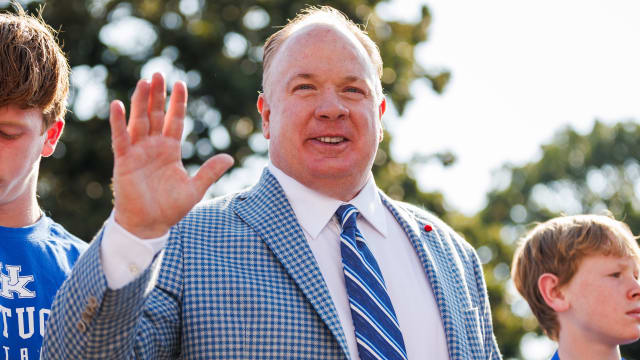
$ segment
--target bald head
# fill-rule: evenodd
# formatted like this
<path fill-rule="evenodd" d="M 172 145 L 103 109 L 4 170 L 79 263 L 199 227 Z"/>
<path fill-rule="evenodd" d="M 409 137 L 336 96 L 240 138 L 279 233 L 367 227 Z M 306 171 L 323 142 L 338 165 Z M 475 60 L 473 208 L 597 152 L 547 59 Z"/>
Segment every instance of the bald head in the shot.
<path fill-rule="evenodd" d="M 296 34 L 302 34 L 309 31 L 314 31 L 323 28 L 316 25 L 322 25 L 326 28 L 332 28 L 339 31 L 350 39 L 358 52 L 362 51 L 367 56 L 375 84 L 375 95 L 378 100 L 383 99 L 382 88 L 380 81 L 382 73 L 382 60 L 377 46 L 369 37 L 366 32 L 339 11 L 329 6 L 317 7 L 309 7 L 298 14 L 294 19 L 289 21 L 284 27 L 267 39 L 264 45 L 263 66 L 263 76 L 262 87 L 267 97 L 271 86 L 272 67 L 288 40 Z"/>

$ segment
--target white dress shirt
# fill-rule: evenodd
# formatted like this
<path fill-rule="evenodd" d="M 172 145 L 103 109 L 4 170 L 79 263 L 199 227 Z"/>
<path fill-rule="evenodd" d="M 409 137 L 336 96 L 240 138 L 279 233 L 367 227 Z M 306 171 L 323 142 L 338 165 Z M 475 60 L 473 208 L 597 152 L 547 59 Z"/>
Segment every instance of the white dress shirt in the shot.
<path fill-rule="evenodd" d="M 424 269 L 408 238 L 394 216 L 382 203 L 371 174 L 367 183 L 357 196 L 349 202 L 357 208 L 361 215 L 357 218 L 357 225 L 380 267 L 392 303 L 398 319 L 409 359 L 425 359 L 444 360 L 449 358 L 443 325 L 434 295 Z M 340 227 L 334 213 L 343 202 L 311 190 L 269 163 L 268 168 L 281 185 L 290 203 L 317 262 L 335 306 L 347 340 L 348 349 L 354 359 L 358 358 L 357 348 L 348 297 L 346 291 L 340 252 Z M 102 244 L 101 255 L 108 286 L 113 289 L 121 288 L 133 280 L 152 262 L 153 256 L 163 248 L 169 235 L 150 240 L 140 240 L 114 222 L 113 215 L 107 222 Z"/>

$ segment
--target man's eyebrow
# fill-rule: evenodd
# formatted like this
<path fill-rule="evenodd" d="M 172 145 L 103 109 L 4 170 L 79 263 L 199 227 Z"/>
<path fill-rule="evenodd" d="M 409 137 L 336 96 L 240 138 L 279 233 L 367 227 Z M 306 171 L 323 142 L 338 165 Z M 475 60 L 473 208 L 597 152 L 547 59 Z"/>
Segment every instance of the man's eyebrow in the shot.
<path fill-rule="evenodd" d="M 344 77 L 343 81 L 346 83 L 356 82 L 357 81 L 362 80 L 362 78 L 358 76 L 353 75 L 349 75 Z"/>
<path fill-rule="evenodd" d="M 313 74 L 309 73 L 298 73 L 294 75 L 293 75 L 288 79 L 287 83 L 289 83 L 295 80 L 300 79 L 311 79 L 315 77 Z"/>
<path fill-rule="evenodd" d="M 16 128 L 24 126 L 24 124 L 20 122 L 12 120 L 1 120 L 0 118 L 0 126 L 16 127 Z"/>

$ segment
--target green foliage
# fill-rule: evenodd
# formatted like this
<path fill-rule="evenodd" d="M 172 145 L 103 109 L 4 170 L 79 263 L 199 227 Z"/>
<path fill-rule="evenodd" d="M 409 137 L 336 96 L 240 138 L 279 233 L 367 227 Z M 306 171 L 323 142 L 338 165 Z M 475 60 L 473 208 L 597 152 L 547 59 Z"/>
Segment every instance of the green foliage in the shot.
<path fill-rule="evenodd" d="M 393 160 L 390 156 L 390 138 L 389 134 L 385 132 L 383 143 L 380 144 L 373 168 L 373 173 L 376 180 L 376 184 L 387 194 L 394 199 L 408 202 L 422 207 L 443 218 L 447 213 L 443 196 L 439 193 L 426 193 L 419 190 L 416 181 L 410 174 L 410 170 L 408 165 L 399 163 Z"/>
<path fill-rule="evenodd" d="M 499 176 L 506 178 L 506 186 L 488 193 L 488 205 L 473 219 L 477 221 L 468 231 L 468 238 L 477 240 L 476 247 L 489 243 L 499 255 L 485 267 L 490 293 L 500 296 L 507 297 L 496 301 L 496 297 L 491 297 L 497 334 L 505 357 L 516 356 L 518 342 L 524 331 L 540 332 L 533 317 L 515 318 L 509 309 L 517 300 L 506 291 L 504 281 L 493 281 L 496 262 L 510 262 L 514 242 L 535 224 L 563 214 L 593 213 L 600 214 L 608 211 L 617 218 L 627 223 L 635 234 L 640 233 L 640 146 L 637 140 L 640 135 L 640 126 L 633 122 L 624 122 L 609 126 L 596 121 L 590 134 L 582 135 L 570 128 L 560 131 L 550 143 L 543 146 L 541 158 L 522 166 L 505 166 Z M 626 359 L 640 359 L 640 341 L 621 348 Z M 456 226 L 465 232 L 465 227 Z"/>

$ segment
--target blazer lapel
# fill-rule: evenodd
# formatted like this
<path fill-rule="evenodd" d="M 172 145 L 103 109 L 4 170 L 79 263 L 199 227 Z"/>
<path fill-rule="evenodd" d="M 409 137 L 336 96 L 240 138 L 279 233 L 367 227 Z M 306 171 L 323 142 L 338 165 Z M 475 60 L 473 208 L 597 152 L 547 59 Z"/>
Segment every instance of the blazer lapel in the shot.
<path fill-rule="evenodd" d="M 380 191 L 382 201 L 392 213 L 407 235 L 417 253 L 429 280 L 439 309 L 445 331 L 450 359 L 455 360 L 460 360 L 464 359 L 465 354 L 461 354 L 462 344 L 465 338 L 465 332 L 460 333 L 464 326 L 464 321 L 461 317 L 464 309 L 459 303 L 457 292 L 462 290 L 458 287 L 458 282 L 451 279 L 460 276 L 456 271 L 455 263 L 451 259 L 450 244 L 446 244 L 446 234 L 435 224 L 430 224 L 434 230 L 426 232 L 423 228 L 425 224 L 419 224 L 414 217 L 400 207 L 395 206 L 387 196 Z"/>
<path fill-rule="evenodd" d="M 271 173 L 266 168 L 258 184 L 247 193 L 240 195 L 240 199 L 234 207 L 235 212 L 255 230 L 262 238 L 282 264 L 336 338 L 347 359 L 349 356 L 346 341 L 335 307 L 316 261 L 292 209 L 280 185 Z"/>

